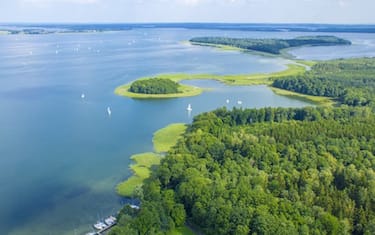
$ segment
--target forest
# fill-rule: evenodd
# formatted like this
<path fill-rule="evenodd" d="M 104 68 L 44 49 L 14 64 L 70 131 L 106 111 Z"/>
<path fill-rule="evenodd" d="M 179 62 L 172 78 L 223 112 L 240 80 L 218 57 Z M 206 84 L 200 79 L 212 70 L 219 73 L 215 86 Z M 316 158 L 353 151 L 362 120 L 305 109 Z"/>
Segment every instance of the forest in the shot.
<path fill-rule="evenodd" d="M 203 234 L 331 234 L 375 234 L 375 116 L 369 107 L 343 107 L 338 108 L 322 107 L 242 109 L 229 110 L 222 108 L 196 116 L 184 135 L 177 144 L 162 160 L 160 165 L 152 174 L 137 194 L 141 201 L 141 210 L 135 210 L 129 207 L 123 208 L 118 217 L 120 223 L 109 234 L 164 234 L 171 229 L 187 224 L 199 229 Z"/>
<path fill-rule="evenodd" d="M 351 106 L 370 106 L 374 107 L 375 89 L 375 58 L 361 58 L 359 59 L 342 59 L 319 62 L 312 66 L 311 70 L 296 76 L 288 76 L 276 79 L 272 85 L 275 87 L 310 95 L 331 97 L 335 99 L 339 102 Z"/>
<path fill-rule="evenodd" d="M 179 84 L 169 79 L 159 78 L 152 78 L 150 79 L 146 79 L 138 80 L 132 83 L 129 89 L 129 91 L 134 93 L 149 94 L 168 94 L 179 93 Z"/>
<path fill-rule="evenodd" d="M 198 37 L 190 39 L 191 44 L 192 43 L 230 46 L 242 49 L 262 52 L 274 54 L 280 54 L 282 49 L 285 49 L 293 47 L 306 46 L 321 46 L 344 45 L 349 45 L 352 43 L 350 41 L 334 36 L 303 36 L 292 39 L 262 39 L 240 38 L 216 37 Z"/>

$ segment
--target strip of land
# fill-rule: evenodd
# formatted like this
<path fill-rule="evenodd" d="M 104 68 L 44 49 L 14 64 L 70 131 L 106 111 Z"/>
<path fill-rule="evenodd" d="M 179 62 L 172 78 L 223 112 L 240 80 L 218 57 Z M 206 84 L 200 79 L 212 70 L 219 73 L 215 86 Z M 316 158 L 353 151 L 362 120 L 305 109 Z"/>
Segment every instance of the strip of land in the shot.
<path fill-rule="evenodd" d="M 169 151 L 173 146 L 177 144 L 177 142 L 186 130 L 187 126 L 185 124 L 181 123 L 174 123 L 176 124 L 171 124 L 166 127 L 159 130 L 154 133 L 153 142 L 155 151 L 158 153 L 164 153 Z"/>
<path fill-rule="evenodd" d="M 268 74 L 267 73 L 253 74 L 222 75 L 212 74 L 189 74 L 185 73 L 167 74 L 160 74 L 153 77 L 169 79 L 173 81 L 178 82 L 185 80 L 215 80 L 228 85 L 267 85 L 271 86 L 274 80 L 280 78 L 294 76 L 303 74 L 312 66 L 317 63 L 313 61 L 301 61 L 299 60 L 287 65 L 287 69 L 282 71 Z M 179 89 L 180 93 L 170 94 L 146 94 L 134 93 L 129 91 L 131 84 L 128 84 L 117 87 L 114 92 L 118 95 L 132 98 L 147 99 L 173 98 L 195 96 L 200 94 L 204 91 L 202 88 L 181 84 Z M 296 98 L 313 103 L 318 105 L 331 106 L 335 103 L 333 100 L 327 97 L 319 96 L 313 96 L 271 87 L 274 92 L 279 95 L 287 96 Z M 143 77 L 142 79 L 150 79 L 151 77 Z"/>
<path fill-rule="evenodd" d="M 134 197 L 136 192 L 135 192 L 137 188 L 142 186 L 144 180 L 150 176 L 152 166 L 160 164 L 161 155 L 151 152 L 146 153 L 138 154 L 132 156 L 131 158 L 135 163 L 130 166 L 130 167 L 134 174 L 129 178 L 125 181 L 119 184 L 116 189 L 118 194 L 122 196 L 129 197 Z"/>
<path fill-rule="evenodd" d="M 150 175 L 153 167 L 159 165 L 161 160 L 163 156 L 159 153 L 169 152 L 170 148 L 174 146 L 185 131 L 187 127 L 185 123 L 174 123 L 176 124 L 171 124 L 159 130 L 155 133 L 153 138 L 154 148 L 156 152 L 150 152 L 133 155 L 131 158 L 135 163 L 130 166 L 130 167 L 134 174 L 129 178 L 123 182 L 119 183 L 116 189 L 118 194 L 125 197 L 132 197 L 136 196 L 136 190 L 142 186 L 145 179 L 147 179 Z"/>
<path fill-rule="evenodd" d="M 291 91 L 273 87 L 271 87 L 271 89 L 274 93 L 278 95 L 285 96 L 297 99 L 317 105 L 321 106 L 325 106 L 329 107 L 330 106 L 334 106 L 335 102 L 332 98 L 322 96 L 318 96 L 308 95 Z"/>
<path fill-rule="evenodd" d="M 253 51 L 275 55 L 284 55 L 283 50 L 295 47 L 308 46 L 322 46 L 345 45 L 349 45 L 352 43 L 350 41 L 334 36 L 304 36 L 291 39 L 270 39 L 268 38 L 264 39 L 242 38 L 216 37 L 198 37 L 190 39 L 189 41 L 194 44 L 206 46 L 219 46 L 225 49 L 227 48 L 231 49 L 236 48 L 247 51 Z"/>
<path fill-rule="evenodd" d="M 176 82 L 179 82 L 183 80 L 201 80 L 205 79 L 216 80 L 224 83 L 228 85 L 270 85 L 274 79 L 286 76 L 292 76 L 300 74 L 306 72 L 306 67 L 313 62 L 302 63 L 299 61 L 292 64 L 287 64 L 287 69 L 282 71 L 268 74 L 269 73 L 249 74 L 223 75 L 211 74 L 190 74 L 186 73 L 166 74 L 159 74 L 154 76 L 148 77 L 144 77 L 137 80 L 145 79 L 149 79 L 155 77 L 165 79 L 169 79 Z M 181 84 L 180 83 L 179 93 L 167 94 L 143 94 L 131 92 L 129 90 L 131 84 L 126 84 L 120 86 L 115 89 L 115 94 L 132 98 L 144 99 L 157 98 L 173 98 L 195 96 L 200 94 L 204 91 L 202 88 Z"/>

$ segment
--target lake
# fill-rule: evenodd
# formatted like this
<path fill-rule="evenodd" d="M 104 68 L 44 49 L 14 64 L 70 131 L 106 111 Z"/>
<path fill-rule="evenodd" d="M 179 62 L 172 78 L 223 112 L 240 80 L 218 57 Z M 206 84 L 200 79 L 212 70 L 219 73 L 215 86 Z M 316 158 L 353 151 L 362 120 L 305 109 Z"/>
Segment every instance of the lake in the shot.
<path fill-rule="evenodd" d="M 254 86 L 240 87 L 228 86 L 212 81 L 185 81 L 185 83 L 211 88 L 200 96 L 174 99 L 138 100 L 116 96 L 113 92 L 116 86 L 135 80 L 139 77 L 178 72 L 227 74 L 250 73 L 269 73 L 285 69 L 287 60 L 189 45 L 183 41 L 195 36 L 221 36 L 261 38 L 268 37 L 289 38 L 313 33 L 269 32 L 254 32 L 219 30 L 177 29 L 136 29 L 118 32 L 35 35 L 0 35 L 0 190 L 0 226 L 2 234 L 82 234 L 91 230 L 91 225 L 99 219 L 114 213 L 120 209 L 124 200 L 115 194 L 115 185 L 132 174 L 128 168 L 131 154 L 152 151 L 152 133 L 170 123 L 179 122 L 190 123 L 194 115 L 220 107 L 240 107 L 237 102 L 242 101 L 241 107 L 257 108 L 267 106 L 298 107 L 312 105 L 302 101 L 276 95 L 266 86 Z M 336 48 L 311 47 L 295 49 L 291 51 L 297 58 L 316 59 L 367 56 L 375 56 L 375 40 L 373 34 L 333 34 L 355 41 L 355 45 Z M 192 114 L 187 113 L 186 106 L 192 104 Z M 107 107 L 111 107 L 112 115 L 107 115 Z"/>

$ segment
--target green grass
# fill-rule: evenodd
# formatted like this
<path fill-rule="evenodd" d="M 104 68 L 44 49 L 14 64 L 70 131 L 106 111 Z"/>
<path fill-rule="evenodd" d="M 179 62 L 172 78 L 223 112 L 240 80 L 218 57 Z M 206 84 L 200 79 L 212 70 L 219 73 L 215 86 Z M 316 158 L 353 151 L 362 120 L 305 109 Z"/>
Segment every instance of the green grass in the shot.
<path fill-rule="evenodd" d="M 247 53 L 254 55 L 258 55 L 268 57 L 281 57 L 291 58 L 291 55 L 287 54 L 289 53 L 274 54 L 260 51 L 248 49 L 243 49 L 238 47 L 226 45 L 210 43 L 202 43 L 186 41 L 191 45 L 204 46 L 206 46 L 216 48 L 220 50 L 229 51 L 237 51 Z"/>
<path fill-rule="evenodd" d="M 182 227 L 176 228 L 166 233 L 166 235 L 195 235 L 195 234 L 191 229 L 186 226 Z"/>
<path fill-rule="evenodd" d="M 300 64 L 303 64 L 307 66 L 311 67 L 317 63 L 316 61 L 301 60 L 296 60 L 294 61 Z"/>
<path fill-rule="evenodd" d="M 117 193 L 121 196 L 128 197 L 134 197 L 135 189 L 142 186 L 145 179 L 149 178 L 151 173 L 152 166 L 158 166 L 162 157 L 161 155 L 153 152 L 147 152 L 149 153 L 136 154 L 130 157 L 135 162 L 130 167 L 130 168 L 134 174 L 126 180 L 118 184 L 116 188 Z M 159 130 L 154 133 L 153 142 L 155 151 L 160 153 L 162 152 L 166 152 L 177 143 L 178 138 L 184 133 L 187 127 L 186 124 L 180 123 L 171 124 L 166 127 Z"/>
<path fill-rule="evenodd" d="M 245 52 L 249 51 L 238 47 L 237 47 L 226 45 L 210 43 L 204 43 L 192 42 L 188 41 L 184 43 L 187 43 L 191 45 L 205 46 L 217 48 L 222 50 L 233 51 L 237 51 Z"/>
<path fill-rule="evenodd" d="M 117 185 L 116 189 L 118 194 L 122 196 L 129 197 L 134 196 L 134 192 L 137 187 L 142 186 L 144 180 L 150 176 L 151 172 L 151 167 L 155 165 L 160 165 L 161 156 L 155 153 L 144 153 L 140 154 L 132 155 L 131 159 L 136 163 L 130 166 L 134 174 L 134 175 L 129 178 L 125 181 Z"/>
<path fill-rule="evenodd" d="M 172 80 L 176 82 L 179 82 L 183 80 L 203 80 L 207 79 L 216 80 L 224 83 L 228 85 L 250 85 L 271 84 L 273 79 L 285 76 L 296 75 L 305 72 L 306 70 L 305 66 L 300 65 L 296 64 L 288 64 L 287 69 L 282 71 L 268 74 L 267 73 L 261 74 L 246 74 L 228 75 L 206 74 L 188 74 L 184 73 L 170 74 L 161 74 L 153 76 L 152 77 L 155 77 Z M 128 97 L 141 99 L 144 98 L 172 98 L 194 96 L 201 94 L 203 91 L 203 89 L 197 87 L 185 85 L 180 84 L 180 93 L 170 94 L 159 94 L 155 95 L 151 94 L 141 94 L 137 93 L 129 92 L 130 84 L 126 84 L 118 87 L 115 90 L 115 94 Z M 139 79 L 150 79 L 151 77 L 145 77 Z"/>
<path fill-rule="evenodd" d="M 157 153 L 166 152 L 177 143 L 178 140 L 185 131 L 187 127 L 186 124 L 180 123 L 175 123 L 177 124 L 172 124 L 167 126 L 167 127 L 161 129 L 154 133 L 153 140 L 154 148 Z"/>
<path fill-rule="evenodd" d="M 331 98 L 327 97 L 319 96 L 315 96 L 307 95 L 295 92 L 277 88 L 273 87 L 271 87 L 272 91 L 276 94 L 280 95 L 294 98 L 309 102 L 317 105 L 326 106 L 332 106 L 336 103 Z"/>

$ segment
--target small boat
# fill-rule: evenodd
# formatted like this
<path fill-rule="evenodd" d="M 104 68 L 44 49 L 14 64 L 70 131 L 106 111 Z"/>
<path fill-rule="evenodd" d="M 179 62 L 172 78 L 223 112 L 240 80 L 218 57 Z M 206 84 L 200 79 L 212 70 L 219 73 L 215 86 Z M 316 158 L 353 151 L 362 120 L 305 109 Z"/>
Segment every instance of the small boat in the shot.
<path fill-rule="evenodd" d="M 81 95 L 82 100 L 83 99 L 85 98 L 85 94 L 83 92 Z"/>
<path fill-rule="evenodd" d="M 107 107 L 107 112 L 109 116 L 111 115 L 111 111 L 110 107 Z"/>
<path fill-rule="evenodd" d="M 132 209 L 136 209 L 139 210 L 141 208 L 139 206 L 131 204 L 130 206 Z"/>
<path fill-rule="evenodd" d="M 94 227 L 94 228 L 98 230 L 102 230 L 108 227 L 107 226 L 105 223 L 98 221 L 100 222 L 98 222 L 92 226 Z"/>
<path fill-rule="evenodd" d="M 188 104 L 187 110 L 189 111 L 193 111 L 192 110 L 191 104 Z"/>
<path fill-rule="evenodd" d="M 226 102 L 228 105 L 230 101 L 229 100 L 228 98 L 226 101 Z"/>
<path fill-rule="evenodd" d="M 241 105 L 243 103 L 241 102 L 243 101 L 239 100 L 238 99 L 237 104 Z"/>
<path fill-rule="evenodd" d="M 104 220 L 105 224 L 108 224 L 106 225 L 111 226 L 115 224 L 116 222 L 116 218 L 112 216 L 110 216 Z"/>

